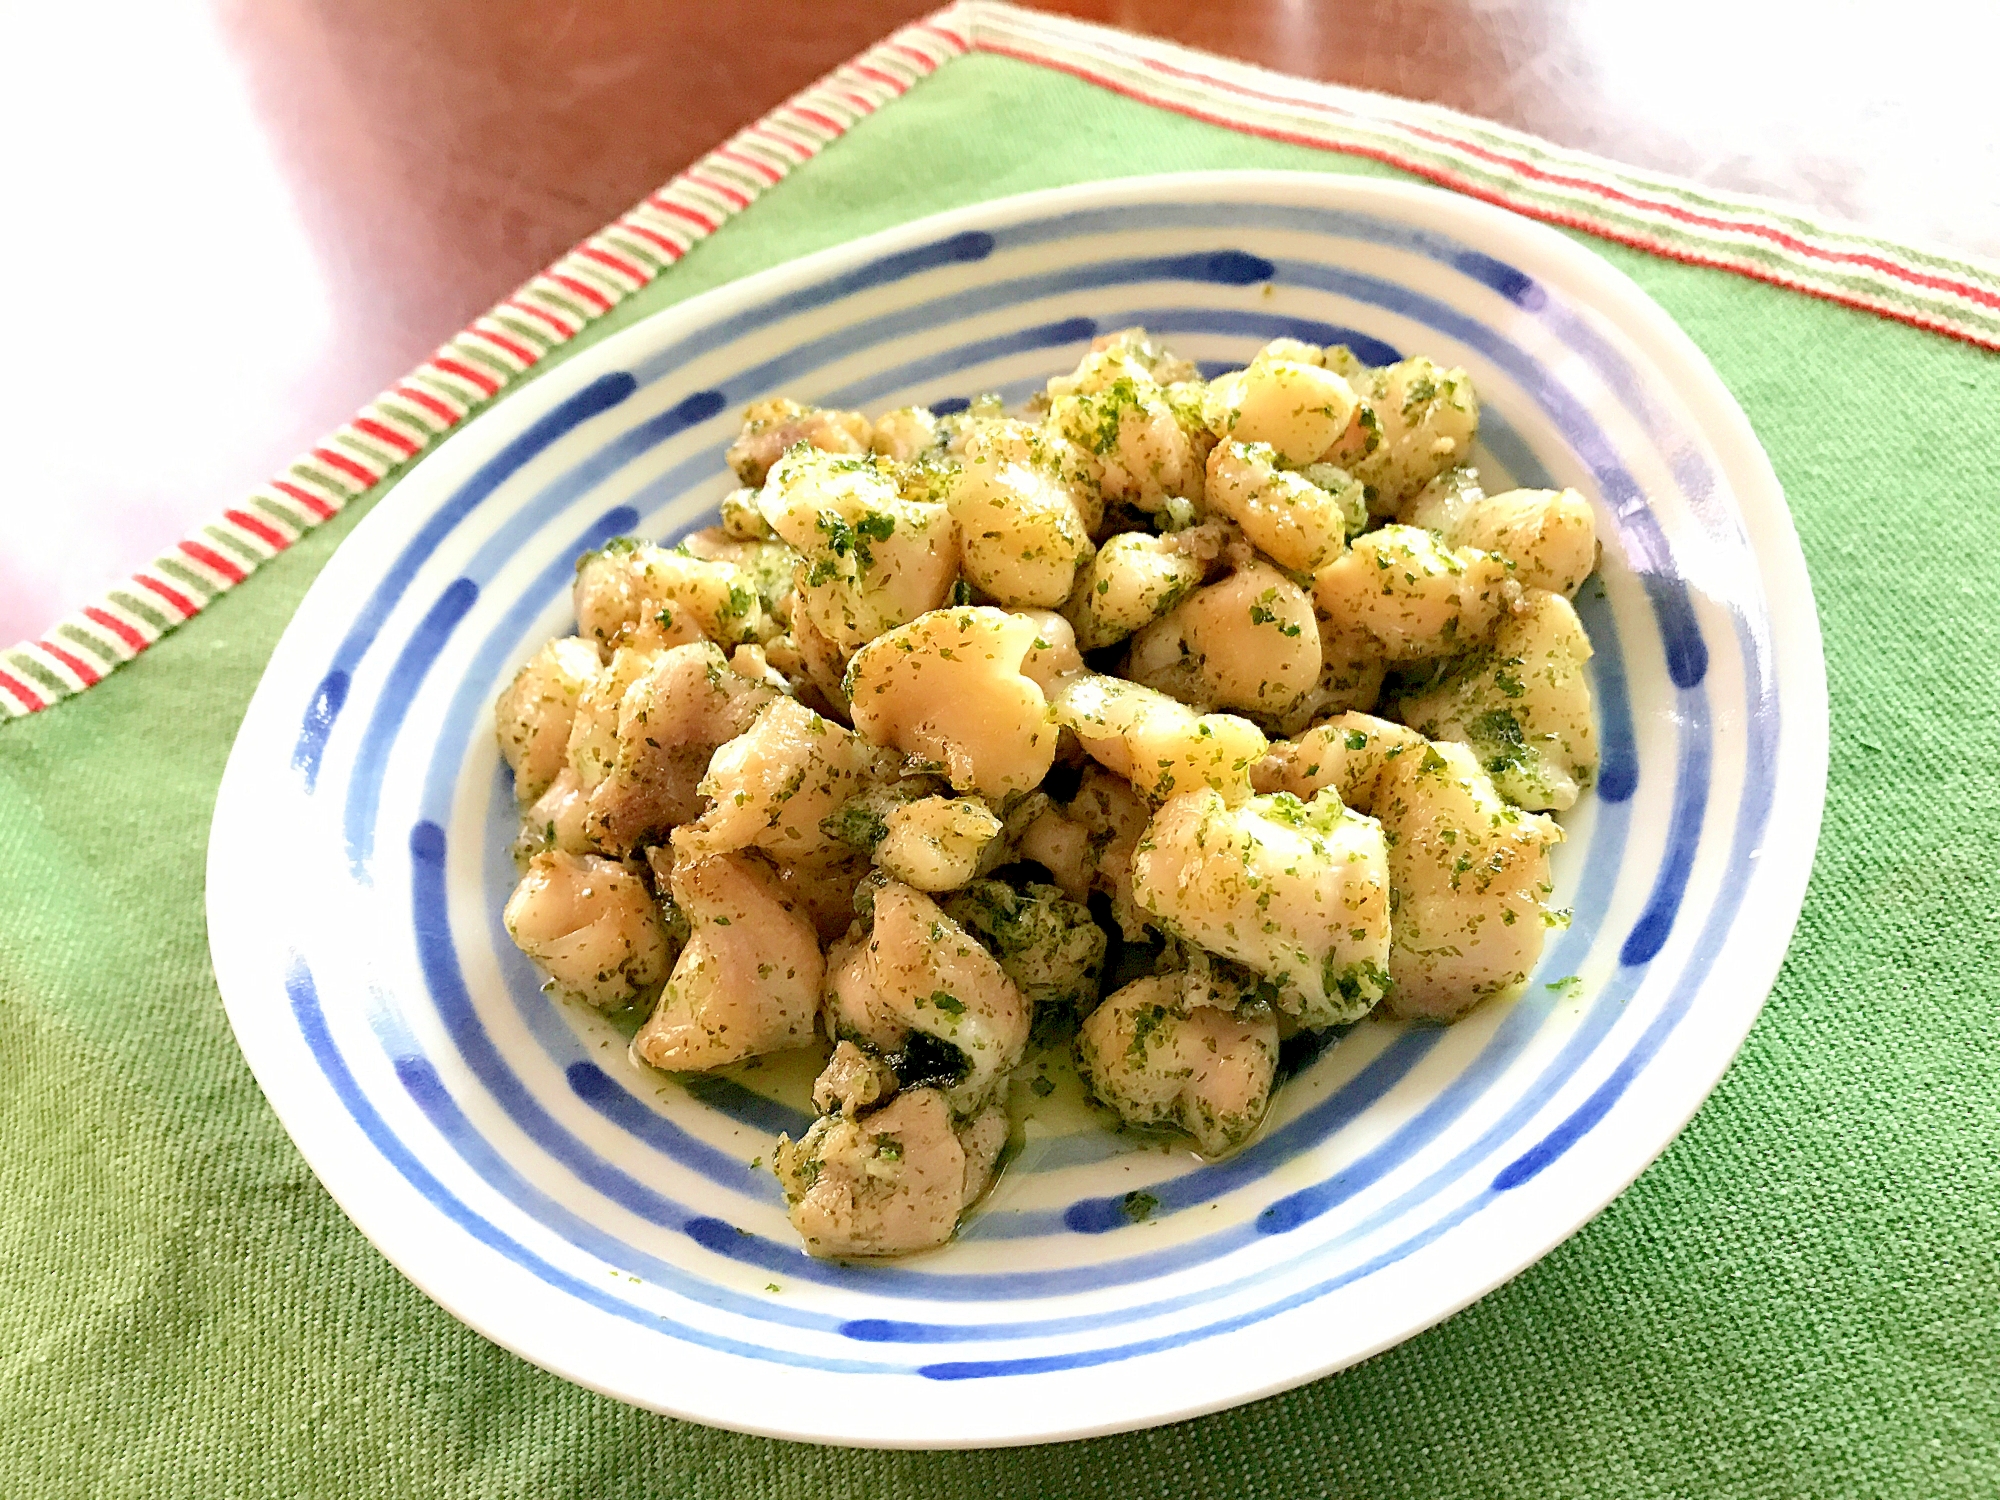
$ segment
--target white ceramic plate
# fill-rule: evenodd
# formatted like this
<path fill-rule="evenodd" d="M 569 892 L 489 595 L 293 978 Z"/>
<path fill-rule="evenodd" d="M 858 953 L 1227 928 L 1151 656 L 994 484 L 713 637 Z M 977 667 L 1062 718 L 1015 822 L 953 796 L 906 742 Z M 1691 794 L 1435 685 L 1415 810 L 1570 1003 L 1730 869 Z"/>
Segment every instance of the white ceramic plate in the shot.
<path fill-rule="evenodd" d="M 573 1381 L 662 1412 L 763 1434 L 867 1445 L 950 1446 L 1043 1441 L 1163 1423 L 1297 1385 L 1412 1336 L 1522 1270 L 1594 1215 L 1662 1149 L 1699 1105 L 1743 1039 L 1775 975 L 1802 901 L 1821 811 L 1827 745 L 1824 671 L 1810 586 L 1778 485 L 1744 418 L 1694 345 L 1625 277 L 1551 229 L 1443 192 L 1326 174 L 1197 174 L 1088 185 L 968 208 L 807 258 L 668 309 L 582 353 L 467 425 L 355 530 L 316 582 L 275 653 L 228 763 L 213 825 L 207 896 L 214 963 L 232 1022 L 258 1080 L 307 1159 L 352 1218 L 417 1285 L 485 1335 Z M 1351 344 L 1370 361 L 1418 351 L 1469 369 L 1485 404 L 1480 465 L 1494 481 L 1576 485 L 1597 504 L 1605 563 L 1578 603 L 1592 635 L 1605 767 L 1557 856 L 1558 900 L 1575 910 L 1525 995 L 1438 1030 L 1368 1021 L 1295 1070 L 1257 1142 L 1217 1165 L 1123 1141 L 1056 1107 L 1028 1122 L 1026 1148 L 961 1238 L 937 1254 L 875 1267 L 817 1264 L 800 1253 L 766 1162 L 777 1130 L 800 1128 L 798 1070 L 775 1066 L 687 1086 L 635 1067 L 603 1018 L 549 1001 L 500 928 L 515 816 L 492 736 L 491 700 L 537 644 L 572 627 L 566 592 L 576 554 L 621 531 L 668 539 L 702 524 L 727 485 L 721 453 L 746 402 L 771 393 L 872 410 L 998 390 L 1014 401 L 1077 358 L 1094 333 L 1141 322 L 1211 369 L 1239 364 L 1274 335 Z"/>

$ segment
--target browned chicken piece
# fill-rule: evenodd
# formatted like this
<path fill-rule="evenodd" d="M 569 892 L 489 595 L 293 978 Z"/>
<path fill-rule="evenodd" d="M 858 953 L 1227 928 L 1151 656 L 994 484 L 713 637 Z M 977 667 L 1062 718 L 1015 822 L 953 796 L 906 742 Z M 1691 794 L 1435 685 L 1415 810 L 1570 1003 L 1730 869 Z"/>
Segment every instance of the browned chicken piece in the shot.
<path fill-rule="evenodd" d="M 1421 753 L 1426 739 L 1407 726 L 1363 713 L 1349 712 L 1337 715 L 1289 740 L 1276 741 L 1251 775 L 1259 793 L 1288 792 L 1306 802 L 1323 788 L 1332 787 L 1346 806 L 1374 816 L 1377 794 L 1390 762 L 1407 753 Z"/>
<path fill-rule="evenodd" d="M 1020 856 L 1043 864 L 1072 901 L 1083 902 L 1094 888 L 1111 896 L 1114 916 L 1127 940 L 1139 940 L 1144 933 L 1147 918 L 1131 899 L 1131 861 L 1150 816 L 1150 810 L 1124 779 L 1095 764 L 1084 769 L 1077 793 L 1068 804 L 1056 805 L 1044 796 L 1039 805 L 1024 801 L 1019 829 L 1011 845 Z"/>
<path fill-rule="evenodd" d="M 847 931 L 853 920 L 855 891 L 872 867 L 866 854 L 841 846 L 830 846 L 817 853 L 787 862 L 777 869 L 781 888 L 794 906 L 812 922 L 823 944 L 832 943 Z"/>
<path fill-rule="evenodd" d="M 1514 490 L 1487 496 L 1477 483 L 1476 471 L 1463 468 L 1444 474 L 1402 504 L 1398 520 L 1435 531 L 1452 547 L 1474 548 L 1503 557 L 1514 565 L 1515 577 L 1524 589 L 1545 589 L 1573 598 L 1586 577 L 1596 570 L 1599 554 L 1594 514 L 1588 502 L 1577 490 Z"/>
<path fill-rule="evenodd" d="M 1180 973 L 1141 978 L 1113 993 L 1083 1023 L 1076 1041 L 1078 1063 L 1094 1094 L 1134 1127 L 1172 1126 L 1188 1132 L 1204 1154 L 1220 1155 L 1252 1135 L 1265 1114 L 1274 1080 L 1278 1049 L 1277 1027 L 1270 1010 L 1256 1009 L 1241 1014 L 1214 1006 L 1186 1004 Z"/>
<path fill-rule="evenodd" d="M 623 538 L 580 560 L 571 595 L 581 637 L 594 641 L 606 654 L 625 644 L 655 650 L 707 639 L 728 648 L 775 634 L 764 607 L 763 574 L 730 561 L 699 556 L 690 551 Z"/>
<path fill-rule="evenodd" d="M 778 695 L 768 686 L 737 675 L 714 644 L 703 642 L 673 648 L 661 654 L 619 698 L 615 750 L 608 773 L 590 787 L 586 833 L 597 846 L 622 856 L 640 845 L 665 839 L 668 830 L 699 815 L 704 802 L 697 788 L 717 747 L 748 728 L 760 710 Z"/>
<path fill-rule="evenodd" d="M 838 645 L 815 624 L 807 611 L 797 610 L 793 617 L 790 638 L 809 687 L 817 692 L 821 701 L 816 706 L 833 718 L 846 722 L 850 717 L 851 708 L 844 689 L 844 677 L 847 663 Z"/>
<path fill-rule="evenodd" d="M 867 1052 L 850 1040 L 842 1040 L 836 1046 L 826 1065 L 814 1083 L 812 1097 L 815 1108 L 822 1114 L 858 1115 L 892 1096 L 899 1088 L 896 1073 L 883 1059 Z"/>
<path fill-rule="evenodd" d="M 1254 562 L 1218 582 L 1195 591 L 1178 606 L 1132 636 L 1121 672 L 1126 678 L 1169 694 L 1199 711 L 1235 710 L 1270 721 L 1285 714 L 1318 684 L 1323 659 L 1312 598 L 1275 567 Z"/>
<path fill-rule="evenodd" d="M 553 850 L 536 855 L 507 903 L 503 919 L 511 938 L 559 991 L 604 1009 L 625 1005 L 650 993 L 666 975 L 669 947 L 652 897 L 641 878 L 614 860 Z"/>
<path fill-rule="evenodd" d="M 822 821 L 874 776 L 893 776 L 895 761 L 867 744 L 849 730 L 788 697 L 770 700 L 747 729 L 716 748 L 698 788 L 709 804 L 700 817 L 674 831 L 674 846 L 691 854 L 721 853 L 754 845 L 775 859 L 786 863 L 823 854 L 831 841 L 822 829 Z"/>
<path fill-rule="evenodd" d="M 690 923 L 690 935 L 654 1012 L 634 1038 L 631 1050 L 641 1061 L 666 1070 L 697 1071 L 811 1043 L 824 968 L 816 934 L 808 921 L 784 900 L 769 864 L 755 854 L 735 854 L 677 861 L 670 876 L 673 901 Z"/>
<path fill-rule="evenodd" d="M 773 1167 L 785 1192 L 792 1220 L 810 1253 L 823 1257 L 861 1257 L 904 1254 L 945 1244 L 965 1207 L 984 1191 L 1008 1131 L 1004 1112 L 990 1108 L 957 1129 L 943 1092 L 927 1087 L 900 1092 L 889 1104 L 862 1116 L 829 1115 L 816 1122 L 798 1143 L 781 1137 Z"/>
<path fill-rule="evenodd" d="M 787 398 L 774 398 L 753 404 L 746 410 L 743 428 L 726 453 L 727 461 L 745 486 L 762 486 L 772 466 L 788 450 L 800 442 L 837 455 L 869 453 L 873 426 L 862 413 L 809 407 Z"/>
<path fill-rule="evenodd" d="M 1366 633 L 1381 656 L 1394 663 L 1453 656 L 1488 639 L 1522 592 L 1505 560 L 1473 549 L 1452 549 L 1423 529 L 1390 524 L 1357 537 L 1349 550 L 1314 574 L 1314 594 L 1319 609 L 1340 628 Z"/>
<path fill-rule="evenodd" d="M 872 926 L 857 929 L 829 951 L 824 1001 L 828 1034 L 857 1039 L 886 1054 L 900 1049 L 913 1032 L 920 1032 L 957 1051 L 964 1070 L 948 1091 L 953 1107 L 968 1113 L 994 1098 L 1026 1050 L 1032 1008 L 996 958 L 929 896 L 892 880 L 874 898 Z"/>
<path fill-rule="evenodd" d="M 534 804 L 547 791 L 566 765 L 566 748 L 576 708 L 583 691 L 599 676 L 601 664 L 595 645 L 576 636 L 549 641 L 516 675 L 495 704 L 495 721 L 501 752 L 513 774 L 516 797 L 523 805 Z"/>
<path fill-rule="evenodd" d="M 1552 893 L 1549 851 L 1564 835 L 1554 820 L 1507 805 L 1469 748 L 1443 741 L 1389 760 L 1375 804 L 1383 826 L 1395 837 L 1387 858 L 1394 901 L 1388 1009 L 1399 1016 L 1448 1021 L 1491 996 L 1512 992 L 1527 980 L 1541 954 L 1552 916 L 1545 902 Z"/>

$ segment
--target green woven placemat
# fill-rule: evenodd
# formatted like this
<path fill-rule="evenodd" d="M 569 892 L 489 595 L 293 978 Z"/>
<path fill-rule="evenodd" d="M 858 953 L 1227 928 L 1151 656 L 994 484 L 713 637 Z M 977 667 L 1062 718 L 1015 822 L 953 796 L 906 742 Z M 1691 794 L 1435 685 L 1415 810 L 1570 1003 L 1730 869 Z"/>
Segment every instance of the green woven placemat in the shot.
<path fill-rule="evenodd" d="M 2000 1492 L 2000 1015 L 1994 935 L 2000 914 L 2000 566 L 1989 538 L 2000 497 L 2000 358 L 1872 315 L 1588 239 L 1688 329 L 1749 413 L 1790 496 L 1822 610 L 1834 717 L 1829 805 L 1810 897 L 1784 973 L 1741 1057 L 1680 1141 L 1600 1218 L 1528 1273 L 1442 1326 L 1346 1373 L 1230 1413 L 1126 1437 L 1005 1453 L 875 1454 L 800 1447 L 712 1431 L 632 1410 L 535 1370 L 459 1325 L 403 1280 L 333 1206 L 281 1131 L 240 1060 L 211 977 L 201 904 L 206 834 L 225 753 L 270 650 L 321 563 L 375 496 L 364 498 L 90 692 L 0 730 L 0 1493 L 27 1496 L 1274 1496 L 1989 1496 Z M 761 267 L 950 205 L 1137 170 L 1243 167 L 1388 170 L 1155 110 L 1043 67 L 979 55 L 960 59 L 839 139 L 596 327 L 594 333 Z"/>

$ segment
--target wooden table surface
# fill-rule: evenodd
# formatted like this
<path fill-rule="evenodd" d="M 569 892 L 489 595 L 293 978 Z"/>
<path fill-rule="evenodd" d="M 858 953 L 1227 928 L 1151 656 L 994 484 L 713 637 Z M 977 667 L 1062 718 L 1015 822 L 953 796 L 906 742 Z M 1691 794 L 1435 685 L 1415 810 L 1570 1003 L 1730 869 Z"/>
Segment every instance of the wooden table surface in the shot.
<path fill-rule="evenodd" d="M 3 245 L 16 347 L 0 405 L 8 464 L 0 518 L 0 645 L 45 626 L 267 476 L 515 285 L 731 132 L 898 25 L 933 8 L 929 0 L 343 0 L 133 0 L 109 7 L 19 6 L 9 25 L 15 63 L 0 111 L 11 147 L 1 168 L 15 228 Z M 1447 104 L 1623 160 L 1801 203 L 1896 234 L 2000 257 L 2000 137 L 1990 114 L 1996 7 L 1927 10 L 1881 0 L 1682 0 L 1668 7 L 1597 0 L 1040 0 L 1044 8 L 1141 30 L 1294 73 Z"/>

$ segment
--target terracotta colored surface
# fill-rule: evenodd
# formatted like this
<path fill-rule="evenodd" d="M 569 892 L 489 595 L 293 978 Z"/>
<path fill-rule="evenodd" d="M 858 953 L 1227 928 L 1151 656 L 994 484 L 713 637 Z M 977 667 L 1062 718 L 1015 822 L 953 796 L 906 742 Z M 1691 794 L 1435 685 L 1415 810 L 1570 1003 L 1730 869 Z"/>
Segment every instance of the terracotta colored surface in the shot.
<path fill-rule="evenodd" d="M 38 629 L 278 467 L 507 290 L 718 140 L 883 34 L 933 7 L 924 0 L 735 0 L 726 6 L 671 0 L 299 0 L 293 5 L 161 0 L 117 8 L 39 7 L 22 13 L 9 38 L 21 66 L 0 104 L 15 149 L 0 168 L 14 228 L 0 249 L 11 285 L 37 289 L 10 309 L 17 344 L 0 405 L 8 463 L 0 506 L 0 643 Z M 2000 140 L 1983 117 L 1998 24 L 1962 12 L 1956 31 L 1880 0 L 1818 8 L 1802 32 L 1788 0 L 1699 0 L 1648 8 L 1612 0 L 1056 0 L 1044 7 L 1122 25 L 1314 77 L 1445 103 L 1609 155 L 1795 201 L 1892 231 L 2000 256 Z"/>

